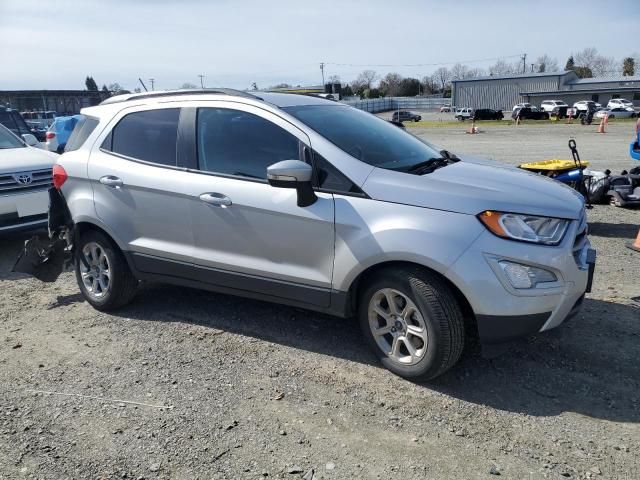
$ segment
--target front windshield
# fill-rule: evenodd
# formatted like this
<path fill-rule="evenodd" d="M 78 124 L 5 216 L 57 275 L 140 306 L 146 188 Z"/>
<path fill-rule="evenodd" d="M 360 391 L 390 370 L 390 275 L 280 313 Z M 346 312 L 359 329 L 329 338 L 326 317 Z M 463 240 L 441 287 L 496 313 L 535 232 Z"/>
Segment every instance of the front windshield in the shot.
<path fill-rule="evenodd" d="M 371 114 L 348 106 L 326 105 L 284 106 L 284 110 L 304 123 L 328 140 L 350 155 L 372 166 L 393 170 L 408 171 L 414 166 L 433 158 L 443 157 L 436 148 L 395 126 Z"/>
<path fill-rule="evenodd" d="M 0 149 L 5 149 L 25 147 L 25 144 L 17 137 L 13 134 L 7 129 L 0 124 Z"/>

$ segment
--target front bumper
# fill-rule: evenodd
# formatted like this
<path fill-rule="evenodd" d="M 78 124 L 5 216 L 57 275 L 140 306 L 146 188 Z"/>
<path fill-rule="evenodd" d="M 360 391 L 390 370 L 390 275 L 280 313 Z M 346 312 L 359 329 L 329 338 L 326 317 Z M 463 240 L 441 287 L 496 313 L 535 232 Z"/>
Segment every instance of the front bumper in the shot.
<path fill-rule="evenodd" d="M 6 233 L 24 230 L 40 228 L 47 225 L 48 194 L 46 190 L 37 190 L 32 192 L 7 195 L 0 196 L 0 233 Z"/>
<path fill-rule="evenodd" d="M 498 238 L 486 231 L 453 265 L 447 273 L 450 279 L 461 288 L 475 313 L 481 343 L 487 345 L 500 343 L 554 328 L 579 311 L 585 293 L 590 291 L 595 264 L 595 253 L 586 237 L 586 226 L 574 221 L 561 245 L 556 247 L 528 244 Z M 537 288 L 525 289 L 514 289 L 498 265 L 501 259 L 550 270 L 555 274 L 558 280 L 552 283 L 540 284 Z"/>

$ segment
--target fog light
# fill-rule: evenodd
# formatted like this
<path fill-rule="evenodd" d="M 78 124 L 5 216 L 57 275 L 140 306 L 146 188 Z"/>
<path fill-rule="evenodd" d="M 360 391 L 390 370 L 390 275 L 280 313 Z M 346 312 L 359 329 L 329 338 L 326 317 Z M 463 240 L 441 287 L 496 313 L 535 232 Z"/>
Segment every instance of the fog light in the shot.
<path fill-rule="evenodd" d="M 543 269 L 508 261 L 503 260 L 498 262 L 512 286 L 517 289 L 527 289 L 532 288 L 541 283 L 556 282 L 557 278 L 553 272 Z"/>

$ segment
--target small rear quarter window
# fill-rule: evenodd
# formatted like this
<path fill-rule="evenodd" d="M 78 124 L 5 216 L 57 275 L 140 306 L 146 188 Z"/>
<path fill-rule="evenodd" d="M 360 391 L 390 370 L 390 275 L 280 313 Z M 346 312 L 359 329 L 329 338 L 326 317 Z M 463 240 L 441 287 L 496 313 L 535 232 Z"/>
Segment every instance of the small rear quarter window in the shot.
<path fill-rule="evenodd" d="M 80 148 L 84 143 L 99 123 L 99 120 L 93 117 L 83 116 L 76 124 L 69 138 L 65 147 L 65 152 L 76 150 Z"/>

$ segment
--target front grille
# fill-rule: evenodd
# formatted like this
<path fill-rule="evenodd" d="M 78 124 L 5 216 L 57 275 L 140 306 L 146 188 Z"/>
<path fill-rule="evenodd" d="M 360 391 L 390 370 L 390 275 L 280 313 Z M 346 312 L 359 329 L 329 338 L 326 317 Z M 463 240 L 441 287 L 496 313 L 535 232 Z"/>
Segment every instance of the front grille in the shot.
<path fill-rule="evenodd" d="M 23 193 L 32 191 L 48 189 L 52 184 L 52 172 L 50 168 L 45 170 L 41 170 L 22 172 L 7 174 L 0 174 L 0 195 Z"/>
<path fill-rule="evenodd" d="M 0 215 L 0 228 L 11 227 L 23 225 L 31 222 L 47 220 L 49 214 L 40 214 L 23 217 L 19 217 L 17 213 L 13 213 L 11 214 L 4 214 Z"/>
<path fill-rule="evenodd" d="M 579 224 L 573 246 L 573 254 L 576 264 L 580 267 L 584 267 L 583 263 L 583 259 L 581 259 L 581 254 L 587 241 L 588 226 L 586 214 L 583 210 L 583 213 L 579 221 Z"/>

